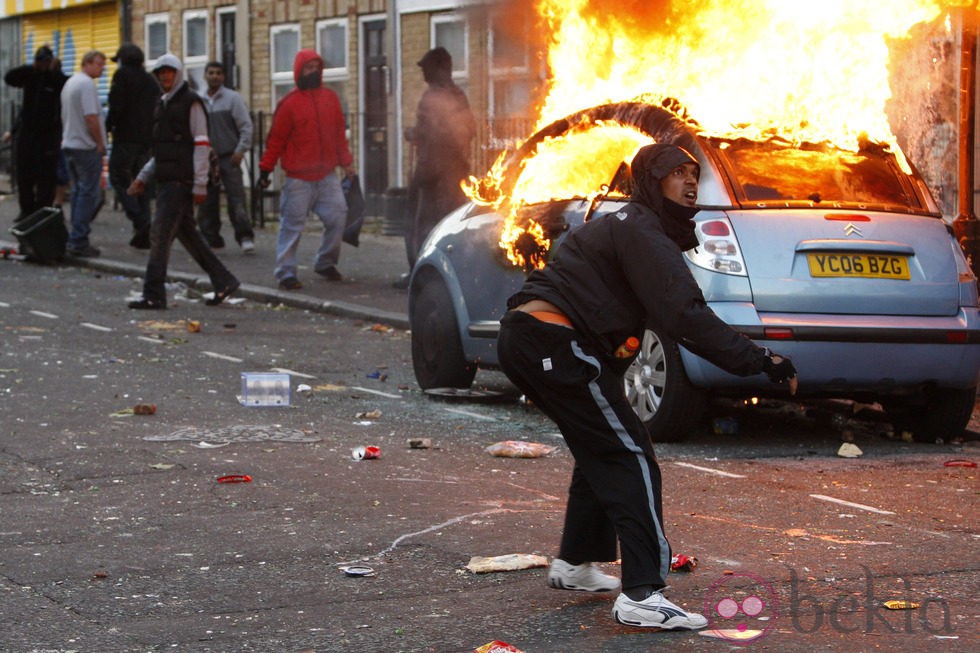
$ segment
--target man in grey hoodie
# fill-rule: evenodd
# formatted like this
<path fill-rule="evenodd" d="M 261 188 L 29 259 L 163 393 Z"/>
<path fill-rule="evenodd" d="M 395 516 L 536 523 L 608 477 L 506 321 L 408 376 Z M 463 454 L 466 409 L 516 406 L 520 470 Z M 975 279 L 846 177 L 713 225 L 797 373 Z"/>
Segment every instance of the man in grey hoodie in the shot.
<path fill-rule="evenodd" d="M 208 111 L 211 146 L 218 158 L 220 180 L 210 180 L 207 193 L 207 200 L 199 206 L 197 216 L 199 228 L 212 249 L 224 248 L 224 241 L 220 233 L 220 189 L 224 188 L 227 198 L 227 209 L 236 240 L 246 255 L 254 253 L 254 235 L 251 223 L 245 207 L 245 196 L 241 164 L 245 154 L 250 149 L 253 126 L 248 110 L 240 94 L 224 85 L 226 77 L 223 63 L 213 60 L 206 65 L 204 74 L 208 87 L 207 92 L 202 98 Z"/>

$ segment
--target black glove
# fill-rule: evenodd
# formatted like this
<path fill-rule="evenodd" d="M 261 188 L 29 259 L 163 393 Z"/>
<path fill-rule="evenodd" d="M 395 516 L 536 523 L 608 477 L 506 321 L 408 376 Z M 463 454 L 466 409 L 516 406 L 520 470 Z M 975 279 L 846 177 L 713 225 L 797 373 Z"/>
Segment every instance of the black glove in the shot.
<path fill-rule="evenodd" d="M 763 365 L 763 371 L 773 383 L 781 383 L 797 377 L 797 371 L 791 360 L 787 357 L 775 354 L 766 349 Z M 780 359 L 778 363 L 774 361 L 774 357 Z"/>
<path fill-rule="evenodd" d="M 259 189 L 265 189 L 269 187 L 271 183 L 270 177 L 270 173 L 267 171 L 261 171 L 259 179 L 256 184 Z"/>

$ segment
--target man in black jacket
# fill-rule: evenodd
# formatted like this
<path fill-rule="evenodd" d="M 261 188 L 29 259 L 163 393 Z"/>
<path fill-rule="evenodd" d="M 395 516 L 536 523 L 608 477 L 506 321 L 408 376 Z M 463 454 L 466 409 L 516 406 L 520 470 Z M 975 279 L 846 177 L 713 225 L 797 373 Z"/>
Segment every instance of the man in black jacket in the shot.
<path fill-rule="evenodd" d="M 109 179 L 119 203 L 132 223 L 135 232 L 129 244 L 136 249 L 148 249 L 150 245 L 149 236 L 151 218 L 150 211 L 150 193 L 144 193 L 138 196 L 130 196 L 125 192 L 149 158 L 152 133 L 152 115 L 160 94 L 160 88 L 153 76 L 143 68 L 144 54 L 140 47 L 129 42 L 120 46 L 112 60 L 119 65 L 113 76 L 108 97 L 108 114 L 106 118 L 106 128 L 112 135 L 112 147 L 109 159 Z"/>
<path fill-rule="evenodd" d="M 470 153 L 471 143 L 476 133 L 476 123 L 465 94 L 452 80 L 452 57 L 444 47 L 438 47 L 428 51 L 418 62 L 428 86 L 417 107 L 416 125 L 406 130 L 406 137 L 415 147 L 415 168 L 408 188 L 410 211 L 405 234 L 406 252 L 410 269 L 414 266 L 420 249 L 431 230 L 445 215 L 465 203 L 466 198 L 459 184 L 470 174 Z M 393 284 L 400 288 L 407 288 L 408 274 Z"/>
<path fill-rule="evenodd" d="M 183 64 L 174 54 L 166 53 L 156 61 L 153 71 L 163 92 L 154 114 L 152 156 L 126 191 L 131 195 L 141 195 L 150 179 L 155 179 L 157 187 L 156 213 L 151 223 L 150 236 L 150 249 L 141 298 L 128 303 L 129 308 L 140 310 L 166 309 L 167 300 L 165 284 L 170 253 L 174 238 L 179 239 L 184 248 L 209 276 L 215 295 L 204 303 L 211 306 L 220 304 L 239 287 L 240 282 L 221 262 L 210 248 L 198 229 L 193 214 L 194 205 L 206 201 L 210 149 L 207 116 L 202 100 L 183 80 Z"/>
<path fill-rule="evenodd" d="M 36 52 L 33 65 L 27 64 L 10 69 L 3 78 L 8 85 L 23 89 L 23 102 L 14 145 L 20 215 L 26 216 L 53 204 L 57 185 L 57 170 L 62 134 L 60 93 L 68 78 L 61 70 L 60 63 L 49 46 L 43 44 Z"/>
<path fill-rule="evenodd" d="M 617 349 L 630 338 L 640 338 L 646 328 L 655 329 L 727 371 L 744 376 L 765 372 L 773 382 L 786 381 L 794 393 L 797 374 L 790 360 L 767 352 L 728 326 L 710 310 L 681 253 L 698 244 L 693 221 L 699 174 L 698 162 L 685 149 L 664 143 L 641 147 L 631 164 L 634 187 L 630 203 L 618 212 L 597 217 L 568 235 L 546 268 L 532 272 L 521 290 L 510 298 L 498 340 L 500 367 L 531 401 L 556 422 L 575 460 L 560 551 L 549 572 L 549 585 L 561 589 L 608 592 L 620 587 L 619 580 L 592 567 L 591 562 L 616 560 L 618 537 L 622 562 L 622 590 L 613 607 L 613 617 L 622 624 L 660 629 L 700 629 L 708 623 L 702 615 L 684 611 L 663 596 L 672 553 L 664 533 L 660 472 L 648 433 L 625 397 L 623 375 L 633 355 L 618 356 Z"/>

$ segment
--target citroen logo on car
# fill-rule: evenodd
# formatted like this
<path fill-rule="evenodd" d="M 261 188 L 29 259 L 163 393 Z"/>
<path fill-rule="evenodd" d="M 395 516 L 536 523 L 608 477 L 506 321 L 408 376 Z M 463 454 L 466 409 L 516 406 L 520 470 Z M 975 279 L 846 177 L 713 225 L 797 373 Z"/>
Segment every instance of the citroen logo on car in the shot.
<path fill-rule="evenodd" d="M 852 223 L 848 223 L 844 228 L 845 235 L 850 236 L 855 235 L 859 237 L 863 237 L 863 234 L 859 228 Z"/>

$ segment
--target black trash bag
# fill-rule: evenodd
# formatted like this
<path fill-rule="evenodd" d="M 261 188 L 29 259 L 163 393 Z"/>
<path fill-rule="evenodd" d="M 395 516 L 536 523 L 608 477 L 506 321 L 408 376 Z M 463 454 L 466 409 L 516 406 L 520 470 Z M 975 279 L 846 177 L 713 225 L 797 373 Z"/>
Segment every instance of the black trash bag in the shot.
<path fill-rule="evenodd" d="M 341 182 L 348 209 L 345 228 L 343 234 L 343 241 L 355 247 L 359 246 L 359 237 L 363 224 L 366 210 L 366 206 L 359 180 L 358 175 L 350 175 Z"/>

